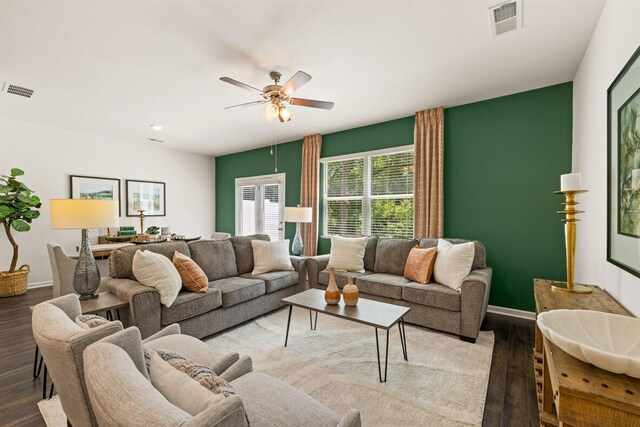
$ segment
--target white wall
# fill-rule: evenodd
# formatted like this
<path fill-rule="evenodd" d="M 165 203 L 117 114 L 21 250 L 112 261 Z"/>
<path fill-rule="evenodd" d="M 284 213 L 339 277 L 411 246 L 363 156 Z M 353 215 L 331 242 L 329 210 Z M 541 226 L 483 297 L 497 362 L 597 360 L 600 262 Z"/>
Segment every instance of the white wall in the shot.
<path fill-rule="evenodd" d="M 573 172 L 582 172 L 584 186 L 589 192 L 579 196 L 579 208 L 586 211 L 580 218 L 577 236 L 576 281 L 586 283 L 594 283 L 602 286 L 636 316 L 640 316 L 640 279 L 611 264 L 606 261 L 607 211 L 607 89 L 638 47 L 640 43 L 640 1 L 609 0 L 606 4 L 581 64 L 574 80 L 573 112 Z"/>
<path fill-rule="evenodd" d="M 133 143 L 90 134 L 0 118 L 0 173 L 7 174 L 12 167 L 19 167 L 25 171 L 24 181 L 43 201 L 40 218 L 33 222 L 31 231 L 26 233 L 13 233 L 20 246 L 19 264 L 30 264 L 32 271 L 28 280 L 32 286 L 51 281 L 51 273 L 46 246 L 46 242 L 58 242 L 68 254 L 75 254 L 75 248 L 80 242 L 80 230 L 51 230 L 50 225 L 49 199 L 69 197 L 69 175 L 80 175 L 115 178 L 121 179 L 122 225 L 134 225 L 139 229 L 139 219 L 126 216 L 125 179 L 133 179 L 166 182 L 166 217 L 146 217 L 145 225 L 171 226 L 173 232 L 190 236 L 209 236 L 214 229 L 215 178 L 213 158 L 164 148 L 150 143 Z M 11 258 L 11 247 L 2 229 L 0 235 L 0 270 L 8 270 Z M 104 234 L 105 230 L 90 230 L 91 242 L 96 244 L 98 234 Z"/>

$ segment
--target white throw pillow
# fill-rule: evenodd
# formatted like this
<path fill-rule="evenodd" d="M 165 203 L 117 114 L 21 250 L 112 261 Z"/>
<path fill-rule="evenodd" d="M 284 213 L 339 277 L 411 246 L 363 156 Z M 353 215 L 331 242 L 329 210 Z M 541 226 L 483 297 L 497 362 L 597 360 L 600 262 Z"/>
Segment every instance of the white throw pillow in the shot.
<path fill-rule="evenodd" d="M 460 244 L 454 244 L 442 239 L 438 239 L 438 251 L 434 267 L 434 277 L 436 282 L 449 287 L 459 292 L 464 280 L 470 273 L 473 262 L 475 251 L 473 242 L 468 242 Z"/>
<path fill-rule="evenodd" d="M 157 352 L 151 351 L 149 370 L 149 374 L 152 385 L 171 403 L 193 416 L 196 416 L 212 405 L 226 398 L 223 394 L 215 394 L 190 377 L 190 375 L 174 367 L 169 363 L 161 358 Z"/>
<path fill-rule="evenodd" d="M 182 287 L 182 283 L 180 275 L 170 259 L 163 255 L 148 251 L 142 251 L 138 250 L 134 255 L 132 267 L 132 271 L 138 282 L 143 285 L 155 288 L 160 294 L 161 303 L 168 307 L 172 305 Z"/>
<path fill-rule="evenodd" d="M 255 275 L 274 271 L 294 271 L 289 255 L 289 239 L 274 242 L 259 240 L 251 240 L 252 250 L 253 248 L 254 267 L 251 275 Z"/>
<path fill-rule="evenodd" d="M 326 269 L 331 268 L 356 272 L 364 273 L 364 259 L 365 249 L 368 239 L 367 237 L 357 238 L 349 238 L 334 236 L 331 240 L 330 258 Z"/>

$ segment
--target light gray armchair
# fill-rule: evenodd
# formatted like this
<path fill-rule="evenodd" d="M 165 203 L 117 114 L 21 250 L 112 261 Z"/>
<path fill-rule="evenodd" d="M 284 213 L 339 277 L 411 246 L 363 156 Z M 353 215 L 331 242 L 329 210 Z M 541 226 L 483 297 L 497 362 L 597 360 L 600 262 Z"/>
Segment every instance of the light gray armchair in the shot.
<path fill-rule="evenodd" d="M 70 423 L 75 427 L 93 426 L 97 425 L 91 409 L 84 380 L 83 363 L 83 352 L 87 346 L 122 329 L 122 324 L 118 321 L 108 323 L 92 329 L 83 329 L 74 322 L 75 317 L 81 313 L 81 309 L 78 296 L 74 294 L 70 294 L 36 305 L 33 310 L 32 325 L 33 334 L 49 373 L 58 393 L 62 406 Z"/>
<path fill-rule="evenodd" d="M 87 386 L 99 426 L 129 426 L 150 425 L 163 427 L 176 426 L 212 426 L 219 427 L 247 425 L 247 417 L 253 427 L 266 426 L 293 427 L 303 426 L 326 427 L 360 427 L 360 413 L 353 408 L 342 418 L 326 406 L 299 390 L 273 377 L 252 371 L 251 359 L 246 356 L 238 360 L 221 375 L 236 390 L 237 394 L 227 398 L 194 417 L 169 402 L 150 382 L 145 366 L 140 331 L 132 326 L 86 348 L 84 361 Z M 200 342 L 192 337 L 184 337 L 193 342 Z M 185 349 L 175 351 L 182 354 Z"/>

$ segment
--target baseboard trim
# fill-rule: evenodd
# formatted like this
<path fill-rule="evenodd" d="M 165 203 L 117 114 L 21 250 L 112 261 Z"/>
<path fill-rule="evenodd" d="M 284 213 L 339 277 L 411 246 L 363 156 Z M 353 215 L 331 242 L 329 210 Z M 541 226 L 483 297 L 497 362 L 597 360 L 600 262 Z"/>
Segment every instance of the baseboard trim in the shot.
<path fill-rule="evenodd" d="M 50 281 L 44 281 L 40 282 L 36 282 L 30 283 L 28 285 L 28 289 L 31 289 L 44 287 L 53 286 L 53 283 Z"/>
<path fill-rule="evenodd" d="M 497 306 L 489 305 L 487 310 L 488 312 L 507 316 L 525 319 L 532 320 L 536 320 L 536 314 L 533 312 L 503 307 Z"/>

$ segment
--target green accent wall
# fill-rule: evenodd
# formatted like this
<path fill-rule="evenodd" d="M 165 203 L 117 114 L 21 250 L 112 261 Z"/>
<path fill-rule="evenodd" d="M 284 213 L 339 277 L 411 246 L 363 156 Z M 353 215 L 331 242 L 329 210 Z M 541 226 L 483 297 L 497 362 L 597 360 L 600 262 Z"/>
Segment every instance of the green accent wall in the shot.
<path fill-rule="evenodd" d="M 561 209 L 561 198 L 553 193 L 559 186 L 559 175 L 571 171 L 572 107 L 572 82 L 445 109 L 445 220 L 445 236 L 482 240 L 487 249 L 487 264 L 494 268 L 490 304 L 516 309 L 534 311 L 532 281 L 534 277 L 561 279 L 565 277 L 563 228 L 557 210 Z M 274 159 L 265 148 L 216 157 L 216 231 L 235 232 L 235 178 L 274 173 Z M 414 116 L 323 135 L 322 158 L 413 144 Z M 278 145 L 278 172 L 286 172 L 286 206 L 299 203 L 302 145 L 301 139 Z M 329 253 L 330 242 L 320 237 L 318 253 Z M 286 224 L 285 237 L 292 240 L 295 230 L 294 224 Z"/>

